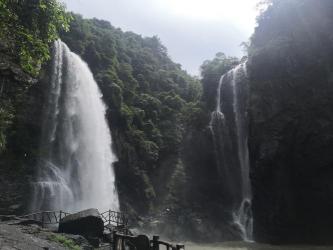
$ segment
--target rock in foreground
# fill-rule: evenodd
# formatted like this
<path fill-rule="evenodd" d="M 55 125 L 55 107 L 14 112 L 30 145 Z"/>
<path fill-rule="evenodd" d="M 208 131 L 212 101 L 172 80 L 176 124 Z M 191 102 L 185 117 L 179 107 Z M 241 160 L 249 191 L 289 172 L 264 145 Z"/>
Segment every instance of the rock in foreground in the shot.
<path fill-rule="evenodd" d="M 62 234 L 58 234 L 51 232 L 46 229 L 43 229 L 37 225 L 24 225 L 26 226 L 19 225 L 18 226 L 16 222 L 12 223 L 6 223 L 2 222 L 0 225 L 0 249 L 13 250 L 11 249 L 28 250 L 35 250 L 44 249 L 55 250 L 78 249 L 93 249 L 89 245 L 87 241 L 81 236 L 68 235 Z"/>
<path fill-rule="evenodd" d="M 84 236 L 88 240 L 95 245 L 98 245 L 94 239 L 103 238 L 104 224 L 99 212 L 97 209 L 87 209 L 74 214 L 71 214 L 63 218 L 61 222 L 60 221 L 59 226 L 58 233 L 64 233 L 80 235 Z"/>

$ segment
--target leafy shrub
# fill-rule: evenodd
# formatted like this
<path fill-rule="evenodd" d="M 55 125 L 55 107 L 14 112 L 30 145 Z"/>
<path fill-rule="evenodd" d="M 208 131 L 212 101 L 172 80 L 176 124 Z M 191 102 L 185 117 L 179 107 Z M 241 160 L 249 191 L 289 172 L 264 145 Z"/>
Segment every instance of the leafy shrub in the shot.
<path fill-rule="evenodd" d="M 38 75 L 41 65 L 50 58 L 49 48 L 49 44 L 58 38 L 58 30 L 68 30 L 69 28 L 70 15 L 66 13 L 63 5 L 54 0 L 0 0 L 0 39 L 7 47 L 5 51 L 16 59 L 16 60 L 26 72 L 34 76 Z"/>
<path fill-rule="evenodd" d="M 63 235 L 54 234 L 49 237 L 49 240 L 60 243 L 61 244 L 65 247 L 70 250 L 81 250 L 81 247 L 75 243 L 72 239 L 70 239 Z"/>

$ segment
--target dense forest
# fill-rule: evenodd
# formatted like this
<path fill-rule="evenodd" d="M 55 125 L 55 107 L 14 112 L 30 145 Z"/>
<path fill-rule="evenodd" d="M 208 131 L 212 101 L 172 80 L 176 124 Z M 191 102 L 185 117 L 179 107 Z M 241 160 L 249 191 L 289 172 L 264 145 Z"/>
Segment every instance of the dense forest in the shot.
<path fill-rule="evenodd" d="M 223 181 L 219 178 L 209 121 L 216 105 L 217 89 L 220 77 L 240 63 L 247 61 L 249 76 L 249 102 L 248 106 L 249 126 L 248 140 L 250 159 L 250 173 L 253 192 L 254 237 L 256 241 L 274 243 L 331 243 L 330 233 L 333 223 L 332 185 L 333 109 L 332 96 L 333 38 L 331 31 L 333 24 L 333 2 L 329 0 L 264 0 L 266 7 L 257 18 L 257 26 L 248 46 L 248 55 L 241 59 L 228 56 L 219 51 L 214 58 L 201 63 L 201 78 L 191 76 L 169 57 L 167 50 L 157 36 L 143 37 L 132 32 L 125 32 L 106 21 L 97 19 L 86 19 L 77 14 L 66 12 L 66 8 L 54 0 L 0 0 L 0 214 L 22 214 L 28 210 L 30 183 L 35 173 L 40 152 L 39 145 L 41 133 L 43 107 L 47 101 L 45 93 L 49 83 L 53 43 L 57 38 L 63 41 L 88 64 L 101 91 L 107 108 L 107 117 L 113 140 L 112 147 L 117 157 L 114 166 L 121 210 L 129 214 L 133 224 L 143 230 L 157 232 L 172 238 L 206 241 L 239 240 L 238 229 L 230 225 L 230 215 L 225 209 L 222 197 Z"/>

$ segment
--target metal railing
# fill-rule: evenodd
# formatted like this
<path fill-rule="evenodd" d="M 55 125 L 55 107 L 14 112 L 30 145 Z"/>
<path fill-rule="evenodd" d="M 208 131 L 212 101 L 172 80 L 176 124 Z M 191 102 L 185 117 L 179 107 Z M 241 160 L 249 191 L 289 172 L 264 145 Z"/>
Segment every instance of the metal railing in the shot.
<path fill-rule="evenodd" d="M 18 218 L 23 219 L 27 219 L 36 221 L 41 223 L 41 226 L 44 227 L 47 225 L 53 224 L 57 224 L 66 216 L 70 214 L 70 213 L 59 210 L 61 211 L 42 211 L 25 215 L 19 216 L 18 217 Z"/>
<path fill-rule="evenodd" d="M 105 226 L 107 225 L 122 226 L 127 226 L 128 224 L 128 219 L 124 213 L 109 210 L 102 213 L 101 212 L 101 216 Z"/>
<path fill-rule="evenodd" d="M 178 250 L 185 249 L 185 245 L 176 244 L 176 245 L 163 241 L 159 240 L 159 236 L 153 236 L 151 241 L 147 236 L 141 235 L 137 236 L 133 236 L 128 229 L 128 219 L 124 213 L 109 210 L 100 214 L 102 219 L 104 223 L 104 228 L 110 231 L 109 247 L 114 250 L 125 250 L 128 246 L 129 249 L 156 250 L 160 250 L 160 245 L 164 246 L 168 250 Z M 25 215 L 19 216 L 16 218 L 31 220 L 41 223 L 41 226 L 44 227 L 51 224 L 56 224 L 60 223 L 63 218 L 71 214 L 61 210 L 59 211 L 42 211 Z"/>
<path fill-rule="evenodd" d="M 39 222 L 44 226 L 48 224 L 57 224 L 66 216 L 71 214 L 69 213 L 61 210 L 59 211 L 41 211 L 25 215 L 19 216 L 17 217 L 21 219 L 26 219 L 33 220 Z M 109 210 L 100 214 L 103 221 L 105 227 L 127 227 L 128 223 L 128 219 L 124 213 Z"/>

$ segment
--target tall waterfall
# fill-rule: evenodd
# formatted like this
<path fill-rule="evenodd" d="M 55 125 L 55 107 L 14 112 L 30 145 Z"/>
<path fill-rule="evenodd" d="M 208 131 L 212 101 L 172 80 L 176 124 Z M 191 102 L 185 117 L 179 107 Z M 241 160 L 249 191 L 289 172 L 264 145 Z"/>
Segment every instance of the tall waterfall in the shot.
<path fill-rule="evenodd" d="M 211 116 L 210 126 L 213 136 L 215 146 L 215 150 L 218 168 L 225 196 L 225 204 L 230 210 L 232 214 L 233 222 L 239 229 L 244 240 L 252 240 L 252 226 L 251 193 L 251 189 L 249 177 L 249 158 L 247 142 L 248 128 L 247 111 L 248 91 L 246 63 L 243 63 L 228 72 L 221 77 L 219 83 L 217 90 L 217 102 L 216 109 Z"/>
<path fill-rule="evenodd" d="M 48 96 L 48 102 L 45 110 L 41 144 L 41 157 L 36 182 L 32 185 L 34 190 L 31 210 L 57 210 L 61 209 L 72 212 L 88 208 L 95 207 L 102 211 L 110 209 L 119 210 L 118 198 L 115 188 L 115 178 L 112 165 L 116 158 L 111 149 L 111 134 L 105 116 L 106 108 L 103 102 L 101 93 L 87 64 L 77 55 L 70 51 L 68 46 L 59 40 L 54 43 L 53 70 Z"/>

